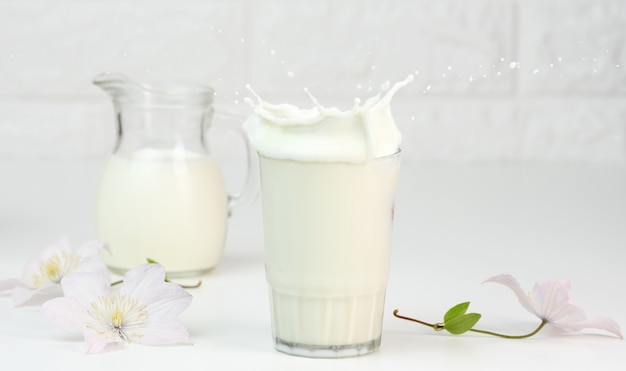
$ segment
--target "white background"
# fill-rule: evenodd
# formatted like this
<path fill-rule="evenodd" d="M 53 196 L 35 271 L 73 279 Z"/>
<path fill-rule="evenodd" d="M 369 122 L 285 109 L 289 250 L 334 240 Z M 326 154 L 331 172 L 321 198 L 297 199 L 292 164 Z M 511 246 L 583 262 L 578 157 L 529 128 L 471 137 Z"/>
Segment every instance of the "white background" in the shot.
<path fill-rule="evenodd" d="M 622 0 L 507 0 L 284 1 L 276 0 L 247 1 L 215 0 L 148 1 L 0 0 L 0 157 L 29 156 L 101 156 L 110 150 L 113 133 L 112 110 L 105 94 L 90 83 L 99 72 L 121 72 L 141 81 L 184 80 L 209 84 L 217 89 L 217 105 L 249 113 L 242 101 L 248 83 L 268 101 L 310 104 L 302 90 L 306 85 L 325 105 L 349 108 L 355 96 L 367 97 L 387 80 L 398 81 L 410 73 L 417 73 L 417 80 L 394 100 L 394 114 L 405 136 L 405 157 L 423 160 L 465 161 L 620 162 L 626 158 L 626 3 Z"/>
<path fill-rule="evenodd" d="M 149 1 L 0 0 L 0 278 L 20 276 L 23 262 L 64 233 L 77 245 L 93 237 L 93 205 L 102 167 L 114 140 L 113 111 L 108 97 L 90 82 L 99 72 L 121 72 L 141 81 L 183 80 L 209 84 L 217 89 L 216 106 L 248 114 L 249 108 L 242 102 L 248 82 L 265 100 L 311 105 L 301 88 L 308 87 L 323 104 L 349 108 L 355 96 L 368 97 L 386 80 L 397 81 L 414 72 L 417 79 L 393 100 L 392 110 L 403 135 L 403 165 L 397 198 L 394 249 L 381 351 L 371 356 L 341 361 L 316 361 L 285 356 L 271 349 L 269 313 L 262 259 L 262 225 L 259 202 L 231 217 L 223 262 L 205 281 L 182 320 L 191 332 L 194 347 L 154 348 L 137 346 L 95 357 L 85 357 L 80 339 L 64 334 L 38 315 L 36 307 L 14 311 L 7 296 L 0 296 L 0 357 L 22 369 L 64 364 L 70 369 L 120 369 L 150 366 L 231 369 L 462 369 L 622 369 L 626 361 L 625 343 L 592 330 L 576 336 L 539 337 L 528 341 L 510 342 L 478 336 L 450 337 L 394 319 L 390 312 L 398 306 L 403 313 L 436 322 L 449 306 L 471 299 L 473 310 L 484 313 L 484 327 L 521 334 L 537 322 L 505 288 L 479 283 L 498 273 L 513 273 L 528 290 L 536 280 L 571 279 L 574 299 L 592 316 L 607 315 L 626 327 L 626 303 L 623 295 L 626 227 L 626 0 L 576 0 L 268 1 Z M 241 177 L 241 152 L 229 150 L 228 137 L 217 137 L 215 146 L 232 189 Z"/>

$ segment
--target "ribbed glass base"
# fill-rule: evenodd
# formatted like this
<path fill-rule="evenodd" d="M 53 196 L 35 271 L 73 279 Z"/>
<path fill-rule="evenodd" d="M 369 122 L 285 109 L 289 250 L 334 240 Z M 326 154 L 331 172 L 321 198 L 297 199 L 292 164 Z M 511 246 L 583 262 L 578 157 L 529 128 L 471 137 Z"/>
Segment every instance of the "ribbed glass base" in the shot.
<path fill-rule="evenodd" d="M 379 336 L 377 339 L 362 343 L 357 344 L 339 345 L 316 345 L 295 343 L 283 340 L 279 338 L 274 338 L 274 345 L 275 349 L 281 352 L 296 356 L 315 358 L 342 358 L 359 356 L 371 353 L 375 351 L 380 347 L 381 339 Z"/>

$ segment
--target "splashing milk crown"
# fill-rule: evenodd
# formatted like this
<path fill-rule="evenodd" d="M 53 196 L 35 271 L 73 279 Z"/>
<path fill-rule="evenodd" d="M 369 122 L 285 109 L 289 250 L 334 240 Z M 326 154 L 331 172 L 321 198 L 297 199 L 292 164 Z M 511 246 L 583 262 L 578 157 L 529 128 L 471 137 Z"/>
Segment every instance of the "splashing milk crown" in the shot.
<path fill-rule="evenodd" d="M 305 89 L 314 104 L 313 108 L 303 109 L 291 104 L 271 104 L 262 100 L 249 86 L 247 87 L 256 98 L 256 103 L 247 97 L 245 101 L 253 107 L 253 112 L 246 120 L 243 125 L 254 148 L 262 155 L 273 158 L 315 162 L 343 162 L 362 163 L 375 158 L 391 155 L 399 151 L 401 135 L 393 119 L 390 108 L 390 102 L 394 94 L 401 88 L 413 80 L 413 75 L 409 75 L 406 79 L 395 84 L 389 89 L 389 83 L 383 85 L 380 93 L 368 99 L 362 104 L 357 97 L 353 109 L 342 111 L 333 107 L 324 107 Z"/>

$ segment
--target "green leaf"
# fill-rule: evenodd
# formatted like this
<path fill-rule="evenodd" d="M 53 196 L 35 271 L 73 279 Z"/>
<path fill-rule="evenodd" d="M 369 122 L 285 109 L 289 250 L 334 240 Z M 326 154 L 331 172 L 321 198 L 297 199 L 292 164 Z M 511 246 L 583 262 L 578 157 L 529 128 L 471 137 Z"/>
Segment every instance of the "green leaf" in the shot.
<path fill-rule="evenodd" d="M 444 322 L 444 328 L 449 332 L 456 335 L 465 333 L 471 329 L 478 322 L 482 315 L 475 313 L 470 313 L 468 314 L 463 314 L 455 317 L 449 320 Z"/>
<path fill-rule="evenodd" d="M 470 304 L 470 302 L 465 302 L 463 303 L 457 304 L 457 305 L 449 309 L 444 316 L 444 323 L 446 323 L 450 320 L 459 316 L 461 316 L 465 314 Z"/>

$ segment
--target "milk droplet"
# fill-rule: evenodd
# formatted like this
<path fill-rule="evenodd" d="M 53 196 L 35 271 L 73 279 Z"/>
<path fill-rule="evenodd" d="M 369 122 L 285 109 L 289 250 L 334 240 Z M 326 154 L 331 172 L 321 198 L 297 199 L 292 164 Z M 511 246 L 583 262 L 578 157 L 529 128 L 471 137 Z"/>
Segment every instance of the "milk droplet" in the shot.
<path fill-rule="evenodd" d="M 271 49 L 270 52 L 271 55 L 274 56 L 276 55 L 276 51 L 273 49 Z"/>
<path fill-rule="evenodd" d="M 448 70 L 452 70 L 452 66 L 449 65 L 447 68 Z"/>
<path fill-rule="evenodd" d="M 290 71 L 289 72 L 288 70 L 287 75 L 289 78 L 293 78 L 295 76 L 294 72 Z"/>
<path fill-rule="evenodd" d="M 431 89 L 431 85 L 428 85 L 426 88 L 427 91 L 430 91 Z"/>
<path fill-rule="evenodd" d="M 539 69 L 535 69 L 534 71 L 533 69 L 533 74 L 535 74 L 539 73 Z"/>
<path fill-rule="evenodd" d="M 243 38 L 240 38 L 240 42 L 243 43 L 245 42 L 245 38 L 241 37 Z"/>
<path fill-rule="evenodd" d="M 509 65 L 511 69 L 513 69 L 517 68 L 518 65 L 517 62 L 511 62 Z"/>
<path fill-rule="evenodd" d="M 413 122 L 415 120 L 415 116 L 411 116 L 410 118 Z"/>

